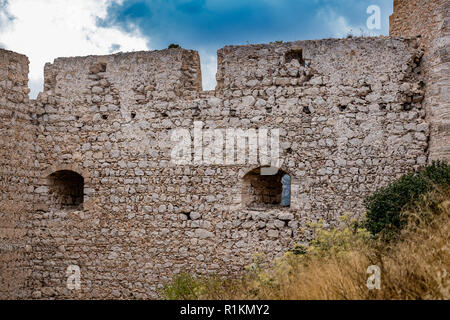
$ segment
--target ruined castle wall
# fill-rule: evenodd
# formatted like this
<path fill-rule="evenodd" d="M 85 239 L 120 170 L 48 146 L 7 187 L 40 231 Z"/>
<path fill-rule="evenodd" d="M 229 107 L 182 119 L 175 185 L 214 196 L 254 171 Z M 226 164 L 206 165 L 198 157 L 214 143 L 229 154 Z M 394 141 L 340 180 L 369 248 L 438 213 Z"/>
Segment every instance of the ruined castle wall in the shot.
<path fill-rule="evenodd" d="M 141 272 L 147 263 L 153 263 L 153 259 L 143 259 L 148 255 L 146 248 L 150 245 L 143 239 L 148 236 L 139 219 L 132 220 L 129 229 L 126 217 L 138 211 L 143 214 L 142 196 L 146 197 L 149 204 L 151 195 L 150 185 L 158 185 L 137 171 L 138 163 L 150 157 L 147 152 L 152 145 L 159 143 L 151 134 L 152 127 L 159 124 L 155 119 L 150 123 L 136 122 L 139 116 L 153 117 L 148 102 L 155 100 L 165 103 L 186 99 L 200 90 L 201 83 L 200 62 L 197 52 L 173 49 L 160 52 L 141 52 L 108 56 L 59 59 L 45 67 L 45 91 L 40 94 L 36 103 L 40 128 L 39 140 L 45 151 L 37 155 L 42 170 L 40 190 L 47 191 L 41 194 L 39 205 L 45 211 L 39 222 L 43 232 L 34 241 L 33 248 L 40 253 L 36 262 L 45 266 L 42 271 L 36 273 L 35 298 L 71 295 L 64 282 L 66 269 L 70 265 L 80 265 L 83 278 L 93 283 L 84 283 L 90 297 L 105 297 L 105 290 L 113 298 L 118 286 L 122 289 L 142 280 L 146 275 Z M 49 175 L 60 170 L 70 170 L 84 176 L 84 211 L 62 212 L 52 205 Z M 123 268 L 130 262 L 140 271 L 130 278 L 124 277 Z M 133 297 L 125 292 L 120 292 L 119 297 Z M 150 154 L 157 161 L 159 153 Z M 159 261 L 171 261 L 162 257 Z M 140 254 L 140 258 L 129 255 Z M 156 173 L 154 179 L 160 179 Z M 133 241 L 129 242 L 131 233 Z"/>
<path fill-rule="evenodd" d="M 19 54 L 0 49 L 0 299 L 17 298 L 23 298 L 30 295 L 27 288 L 29 276 L 31 270 L 28 252 L 28 241 L 34 192 L 33 186 L 34 182 L 35 127 L 32 123 L 32 111 L 28 103 L 28 58 Z"/>
<path fill-rule="evenodd" d="M 390 19 L 390 36 L 405 37 L 411 37 L 420 36 L 419 43 L 425 54 L 423 58 L 423 69 L 425 74 L 426 90 L 426 95 L 424 104 L 427 110 L 428 120 L 431 124 L 430 155 L 430 160 L 443 159 L 450 159 L 450 147 L 448 143 L 450 139 L 450 28 L 450 2 L 446 0 L 395 0 L 394 5 L 394 12 Z"/>
<path fill-rule="evenodd" d="M 41 212 L 35 214 L 38 233 L 32 245 L 34 257 L 33 297 L 132 298 L 155 298 L 159 287 L 173 275 L 180 272 L 227 274 L 238 272 L 251 262 L 254 252 L 264 253 L 269 259 L 284 252 L 296 242 L 310 237 L 299 230 L 309 221 L 323 219 L 330 225 L 347 211 L 356 216 L 363 212 L 362 198 L 404 173 L 426 164 L 429 129 L 422 106 L 423 92 L 420 85 L 419 53 L 414 40 L 382 38 L 356 38 L 352 39 L 295 42 L 275 45 L 229 46 L 219 50 L 218 87 L 215 92 L 201 92 L 198 55 L 194 52 L 180 49 L 122 54 L 108 56 L 58 59 L 45 68 L 45 90 L 37 100 L 40 180 L 38 206 Z M 202 122 L 205 129 L 280 129 L 282 170 L 292 176 L 291 208 L 270 207 L 248 211 L 243 202 L 243 178 L 248 172 L 267 163 L 222 164 L 173 164 L 171 155 L 176 142 L 171 140 L 173 130 L 182 128 L 191 133 L 195 122 Z M 52 201 L 49 175 L 60 170 L 69 170 L 84 176 L 84 208 L 60 211 Z M 70 264 L 81 267 L 81 291 L 66 289 L 66 269 Z"/>

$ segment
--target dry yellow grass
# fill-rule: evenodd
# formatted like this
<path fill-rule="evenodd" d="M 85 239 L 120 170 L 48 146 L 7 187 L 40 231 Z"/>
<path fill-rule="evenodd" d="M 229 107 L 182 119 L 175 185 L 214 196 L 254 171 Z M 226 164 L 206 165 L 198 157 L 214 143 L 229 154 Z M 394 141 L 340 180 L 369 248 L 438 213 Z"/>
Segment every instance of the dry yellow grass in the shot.
<path fill-rule="evenodd" d="M 288 254 L 274 262 L 271 266 L 261 266 L 242 278 L 225 280 L 209 278 L 198 279 L 187 276 L 178 280 L 166 290 L 166 298 L 187 299 L 227 299 L 300 300 L 345 299 L 355 300 L 378 299 L 449 299 L 450 277 L 449 241 L 450 189 L 433 192 L 425 196 L 410 215 L 413 217 L 408 226 L 402 233 L 399 241 L 389 244 L 380 240 L 358 241 L 350 238 L 346 240 L 352 245 L 342 250 L 329 250 L 324 253 L 312 251 L 305 255 Z M 366 284 L 368 279 L 367 268 L 372 265 L 378 266 L 381 271 L 381 289 L 369 290 Z M 336 240 L 336 234 L 332 234 L 332 238 Z"/>

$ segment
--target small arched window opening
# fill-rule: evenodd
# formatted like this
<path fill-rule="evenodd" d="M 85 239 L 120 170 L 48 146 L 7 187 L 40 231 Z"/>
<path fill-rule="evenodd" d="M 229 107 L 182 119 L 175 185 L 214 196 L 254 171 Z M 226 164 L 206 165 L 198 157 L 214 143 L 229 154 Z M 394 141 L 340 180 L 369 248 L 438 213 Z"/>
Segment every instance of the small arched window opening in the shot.
<path fill-rule="evenodd" d="M 49 183 L 49 190 L 52 206 L 56 209 L 71 209 L 78 210 L 82 209 L 84 198 L 84 178 L 79 174 L 73 171 L 65 170 L 57 171 L 53 173 L 48 177 Z"/>
<path fill-rule="evenodd" d="M 244 207 L 251 209 L 266 209 L 274 207 L 290 207 L 291 181 L 290 175 L 280 169 L 275 175 L 267 175 L 261 174 L 261 168 L 257 168 L 247 173 L 243 178 L 242 199 Z"/>

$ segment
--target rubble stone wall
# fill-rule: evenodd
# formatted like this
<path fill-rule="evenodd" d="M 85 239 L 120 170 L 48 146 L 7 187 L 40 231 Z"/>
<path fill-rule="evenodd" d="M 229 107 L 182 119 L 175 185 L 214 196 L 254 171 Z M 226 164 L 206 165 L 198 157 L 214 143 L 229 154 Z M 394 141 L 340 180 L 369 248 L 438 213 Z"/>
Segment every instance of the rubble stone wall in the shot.
<path fill-rule="evenodd" d="M 450 2 L 446 0 L 394 0 L 394 13 L 390 19 L 390 35 L 398 37 L 414 37 L 419 36 L 419 45 L 424 52 L 423 63 L 423 69 L 425 77 L 426 91 L 424 104 L 427 111 L 427 119 L 431 125 L 430 146 L 430 161 L 438 159 L 450 159 L 450 119 Z"/>
<path fill-rule="evenodd" d="M 19 54 L 0 49 L 0 299 L 15 298 L 23 298 L 30 295 L 28 284 L 31 268 L 28 254 L 29 246 L 27 248 L 34 199 L 35 167 L 35 135 L 36 127 L 33 121 L 33 113 L 28 98 L 28 58 Z"/>
<path fill-rule="evenodd" d="M 45 90 L 35 102 L 39 124 L 38 144 L 43 150 L 37 156 L 41 173 L 41 184 L 37 186 L 35 199 L 42 210 L 39 237 L 34 238 L 32 248 L 39 256 L 33 262 L 43 270 L 35 273 L 34 297 L 156 298 L 159 286 L 178 272 L 207 273 L 225 275 L 238 272 L 251 262 L 255 252 L 263 253 L 270 259 L 290 248 L 295 242 L 307 239 L 310 235 L 299 231 L 308 221 L 322 219 L 331 225 L 346 211 L 358 217 L 363 213 L 362 199 L 368 194 L 404 173 L 426 164 L 429 131 L 422 105 L 423 91 L 420 86 L 420 53 L 414 40 L 382 38 L 357 38 L 337 40 L 303 41 L 274 45 L 228 46 L 219 51 L 218 86 L 216 91 L 202 92 L 198 85 L 200 72 L 197 53 L 183 49 L 119 54 L 109 56 L 59 59 L 45 67 Z M 279 130 L 282 163 L 280 168 L 291 176 L 291 207 L 270 205 L 256 210 L 246 207 L 244 175 L 267 163 L 254 162 L 232 163 L 199 164 L 195 162 L 194 137 L 195 123 L 203 125 L 203 150 L 208 148 L 210 129 L 214 138 L 231 128 L 257 132 Z M 51 200 L 48 175 L 63 170 L 74 171 L 84 177 L 84 210 L 57 210 Z M 171 141 L 173 132 L 184 128 L 193 144 L 191 162 L 182 165 L 172 163 L 172 152 L 177 141 Z M 80 292 L 66 289 L 66 270 L 69 265 L 79 265 L 83 284 Z"/>

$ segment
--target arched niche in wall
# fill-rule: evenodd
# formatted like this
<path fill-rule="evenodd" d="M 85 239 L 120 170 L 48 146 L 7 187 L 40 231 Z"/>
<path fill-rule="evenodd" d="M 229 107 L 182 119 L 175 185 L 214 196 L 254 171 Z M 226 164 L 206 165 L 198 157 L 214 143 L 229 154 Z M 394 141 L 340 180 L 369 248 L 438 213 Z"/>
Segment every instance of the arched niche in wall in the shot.
<path fill-rule="evenodd" d="M 50 206 L 55 209 L 66 209 L 81 210 L 83 209 L 84 195 L 84 178 L 77 172 L 69 170 L 60 170 L 52 173 L 47 177 L 47 181 L 49 193 Z"/>
<path fill-rule="evenodd" d="M 242 186 L 242 195 L 241 200 L 244 208 L 253 209 L 266 209 L 276 207 L 290 207 L 291 199 L 291 178 L 289 174 L 281 169 L 273 174 L 267 174 L 271 171 L 262 170 L 263 166 L 250 171 L 243 177 Z"/>

